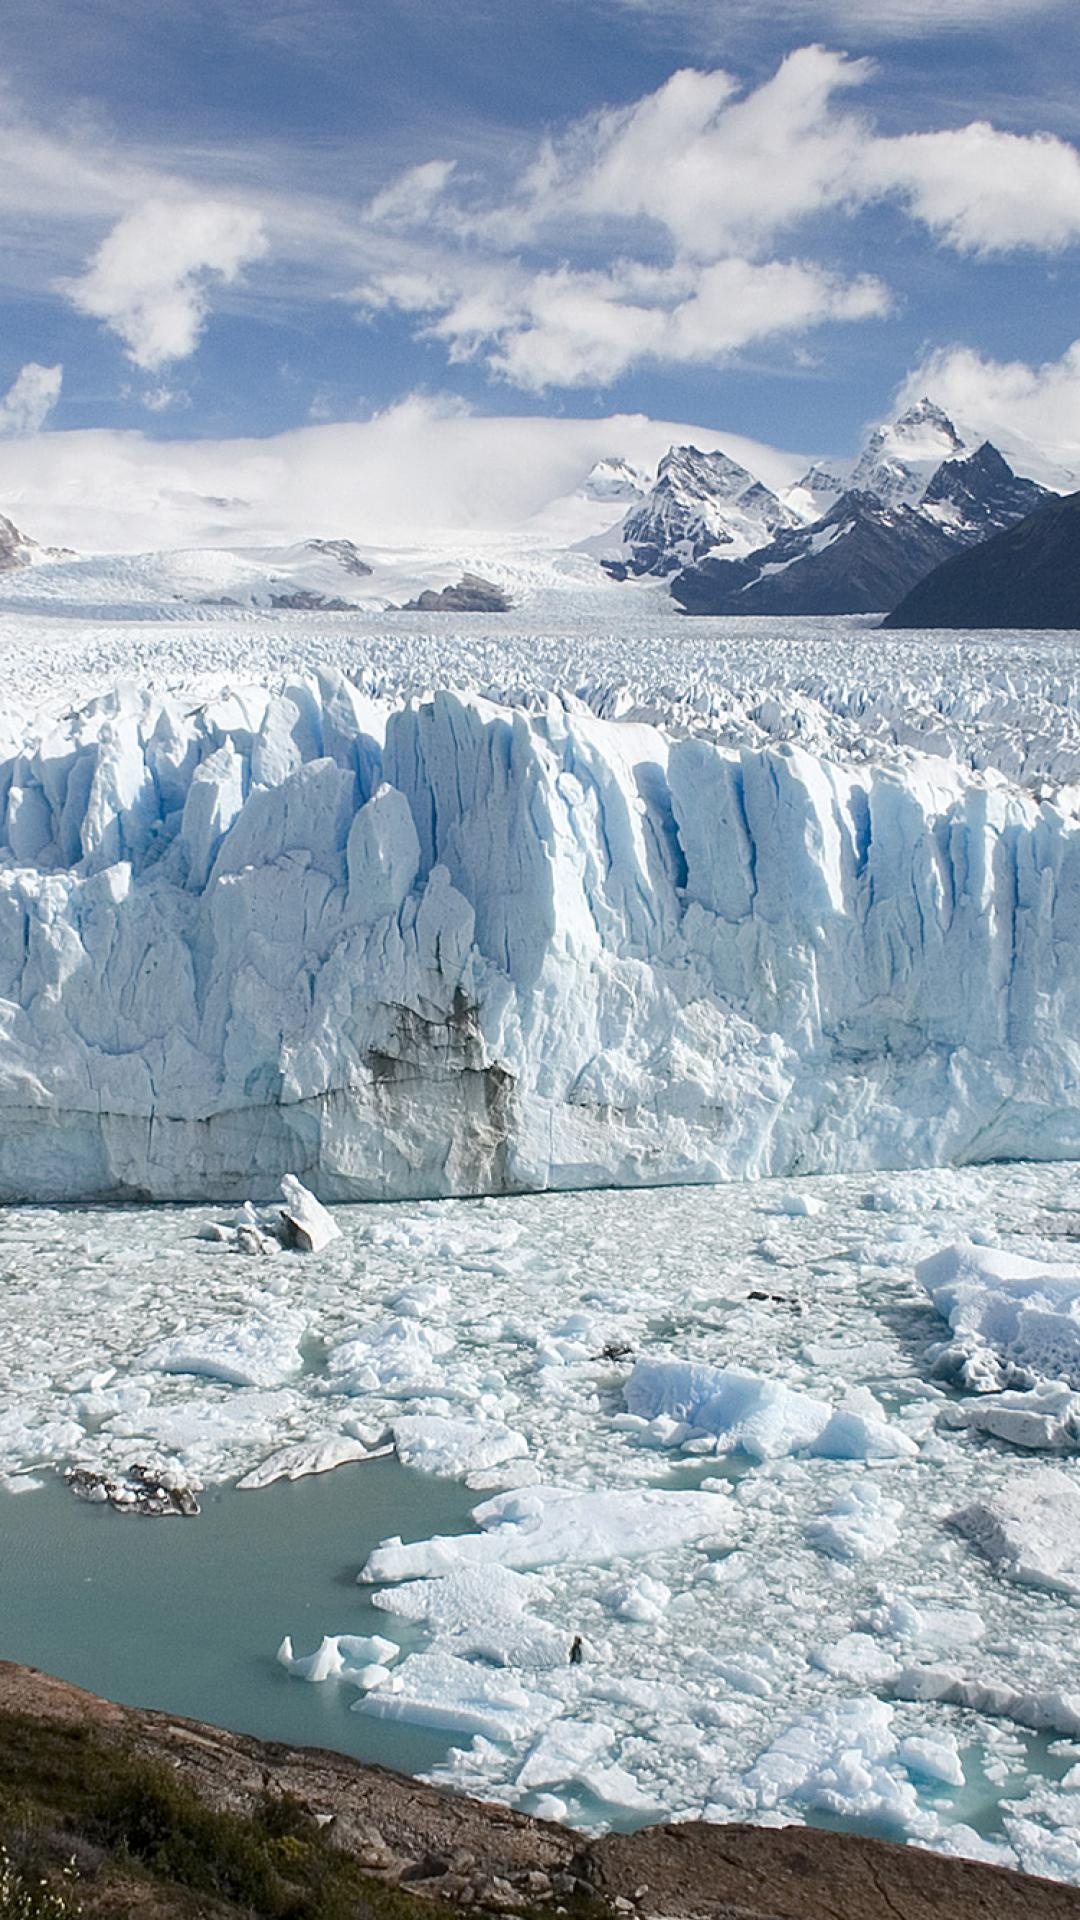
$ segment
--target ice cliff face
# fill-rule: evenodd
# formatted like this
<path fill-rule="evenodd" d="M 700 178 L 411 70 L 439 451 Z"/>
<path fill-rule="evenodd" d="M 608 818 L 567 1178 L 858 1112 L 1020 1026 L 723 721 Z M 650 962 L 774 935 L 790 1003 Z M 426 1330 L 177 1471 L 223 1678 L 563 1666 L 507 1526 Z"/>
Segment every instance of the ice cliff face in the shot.
<path fill-rule="evenodd" d="M 161 1197 L 269 1197 L 286 1171 L 333 1199 L 679 1181 L 1080 1151 L 1080 826 L 1067 811 L 941 761 L 843 767 L 794 747 L 738 750 L 565 710 L 556 700 L 531 715 L 448 693 L 386 713 L 329 672 L 277 693 L 224 694 L 208 706 L 122 694 L 97 701 L 0 769 L 0 1197 L 12 1199 L 143 1193 Z"/>

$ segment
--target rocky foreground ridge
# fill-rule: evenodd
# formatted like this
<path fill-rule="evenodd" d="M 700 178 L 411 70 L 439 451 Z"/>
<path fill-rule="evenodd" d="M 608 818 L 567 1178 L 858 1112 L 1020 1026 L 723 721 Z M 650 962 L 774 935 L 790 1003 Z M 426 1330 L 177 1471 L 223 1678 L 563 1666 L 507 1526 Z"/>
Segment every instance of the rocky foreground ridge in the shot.
<path fill-rule="evenodd" d="M 330 1751 L 286 1747 L 162 1713 L 116 1705 L 21 1664 L 0 1662 L 0 1833 L 16 1807 L 25 1832 L 54 1814 L 49 1836 L 59 1856 L 77 1861 L 81 1910 L 85 1915 L 223 1916 L 240 1910 L 226 1898 L 192 1898 L 192 1877 L 183 1880 L 184 1858 L 159 1831 L 146 1845 L 151 1810 L 175 1803 L 178 1821 L 202 1809 L 204 1855 L 219 1833 L 228 1837 L 234 1861 L 242 1855 L 240 1819 L 260 1822 L 287 1874 L 300 1875 L 307 1854 L 342 1855 L 367 1877 L 369 1894 L 340 1912 L 414 1917 L 428 1901 L 498 1913 L 568 1913 L 578 1916 L 715 1916 L 717 1920 L 977 1920 L 1079 1920 L 1080 1889 L 858 1836 L 792 1827 L 780 1829 L 689 1823 L 594 1839 L 495 1805 L 469 1800 Z M 80 1768 L 94 1782 L 122 1781 L 131 1817 L 130 1847 L 110 1852 L 86 1839 L 86 1829 L 101 1834 L 80 1802 Z M 286 1910 L 247 1902 L 248 1915 Z M 165 1860 L 180 1875 L 174 1885 L 163 1878 Z M 301 1898 L 289 1912 L 316 1911 Z"/>

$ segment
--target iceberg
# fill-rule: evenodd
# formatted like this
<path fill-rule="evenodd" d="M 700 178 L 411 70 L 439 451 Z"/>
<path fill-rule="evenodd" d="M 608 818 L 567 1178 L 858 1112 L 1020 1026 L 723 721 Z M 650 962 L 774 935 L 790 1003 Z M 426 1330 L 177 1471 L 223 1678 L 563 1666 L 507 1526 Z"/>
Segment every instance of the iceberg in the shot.
<path fill-rule="evenodd" d="M 0 1201 L 130 1197 L 269 1202 L 290 1175 L 326 1202 L 685 1182 L 1080 1153 L 1080 1060 L 1074 1042 L 1080 986 L 1080 829 L 1068 795 L 1039 799 L 999 772 L 911 752 L 858 760 L 795 744 L 734 744 L 634 718 L 600 718 L 575 697 L 537 696 L 515 707 L 448 690 L 393 706 L 325 668 L 271 688 L 220 689 L 202 700 L 121 688 L 24 735 L 0 768 Z"/>

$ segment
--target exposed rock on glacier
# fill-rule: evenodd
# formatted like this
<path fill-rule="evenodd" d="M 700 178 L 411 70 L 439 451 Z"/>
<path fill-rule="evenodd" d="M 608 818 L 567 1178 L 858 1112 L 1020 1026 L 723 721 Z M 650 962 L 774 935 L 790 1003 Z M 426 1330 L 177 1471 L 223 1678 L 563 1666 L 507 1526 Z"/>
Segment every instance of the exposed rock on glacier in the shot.
<path fill-rule="evenodd" d="M 123 693 L 96 700 L 0 766 L 0 1199 L 118 1195 L 271 1200 L 288 1172 L 329 1200 L 714 1179 L 1079 1152 L 1080 831 L 1069 809 L 939 760 L 842 766 L 797 747 L 737 749 L 548 705 L 531 714 L 448 693 L 388 713 L 332 673 L 275 692 L 224 690 L 204 703 Z"/>

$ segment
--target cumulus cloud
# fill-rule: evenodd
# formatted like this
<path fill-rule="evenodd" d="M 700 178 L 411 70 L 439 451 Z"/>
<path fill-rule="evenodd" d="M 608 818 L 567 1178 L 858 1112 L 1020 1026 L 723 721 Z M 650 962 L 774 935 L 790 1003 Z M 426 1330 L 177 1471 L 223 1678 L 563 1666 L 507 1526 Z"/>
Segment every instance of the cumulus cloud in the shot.
<path fill-rule="evenodd" d="M 1065 141 L 1046 134 L 1023 136 L 1000 131 L 982 121 L 952 131 L 913 134 L 870 142 L 861 160 L 861 178 L 867 191 L 895 192 L 905 199 L 910 212 L 948 244 L 962 251 L 989 254 L 1021 250 L 1056 252 L 1080 237 L 1080 154 Z"/>
<path fill-rule="evenodd" d="M 234 283 L 243 269 L 266 254 L 268 244 L 262 215 L 247 206 L 216 199 L 151 199 L 124 215 L 97 249 L 84 276 L 67 283 L 68 296 L 79 311 L 100 320 L 122 339 L 131 362 L 151 372 L 195 352 L 208 313 L 212 285 Z"/>
<path fill-rule="evenodd" d="M 58 365 L 50 367 L 32 362 L 24 365 L 10 388 L 0 401 L 0 434 L 7 436 L 29 435 L 39 432 L 60 397 L 63 368 Z"/>
<path fill-rule="evenodd" d="M 826 214 L 846 221 L 876 203 L 891 202 L 954 251 L 982 255 L 1025 249 L 1053 252 L 1080 238 L 1080 156 L 1064 139 L 1001 132 L 987 124 L 887 137 L 847 102 L 875 71 L 873 63 L 816 45 L 793 51 L 769 79 L 746 94 L 728 71 L 682 70 L 636 103 L 591 114 L 542 146 L 508 190 L 489 194 L 435 162 L 409 171 L 370 203 L 367 219 L 395 248 L 357 290 L 364 305 L 414 314 L 424 335 L 446 342 L 452 359 L 480 358 L 494 376 L 529 391 L 608 383 L 643 362 L 720 364 L 755 341 L 791 339 L 827 322 L 869 320 L 889 311 L 890 293 L 874 276 L 847 277 L 809 258 L 785 257 L 795 231 Z"/>
<path fill-rule="evenodd" d="M 1024 447 L 1044 449 L 1073 472 L 1073 484 L 1080 484 L 1080 339 L 1073 342 L 1059 359 L 1034 366 L 1022 361 L 996 361 L 965 345 L 955 345 L 935 352 L 910 374 L 899 397 L 907 402 L 928 391 L 953 415 L 976 430 L 994 437 L 998 444 L 1018 448 L 1021 466 Z"/>

